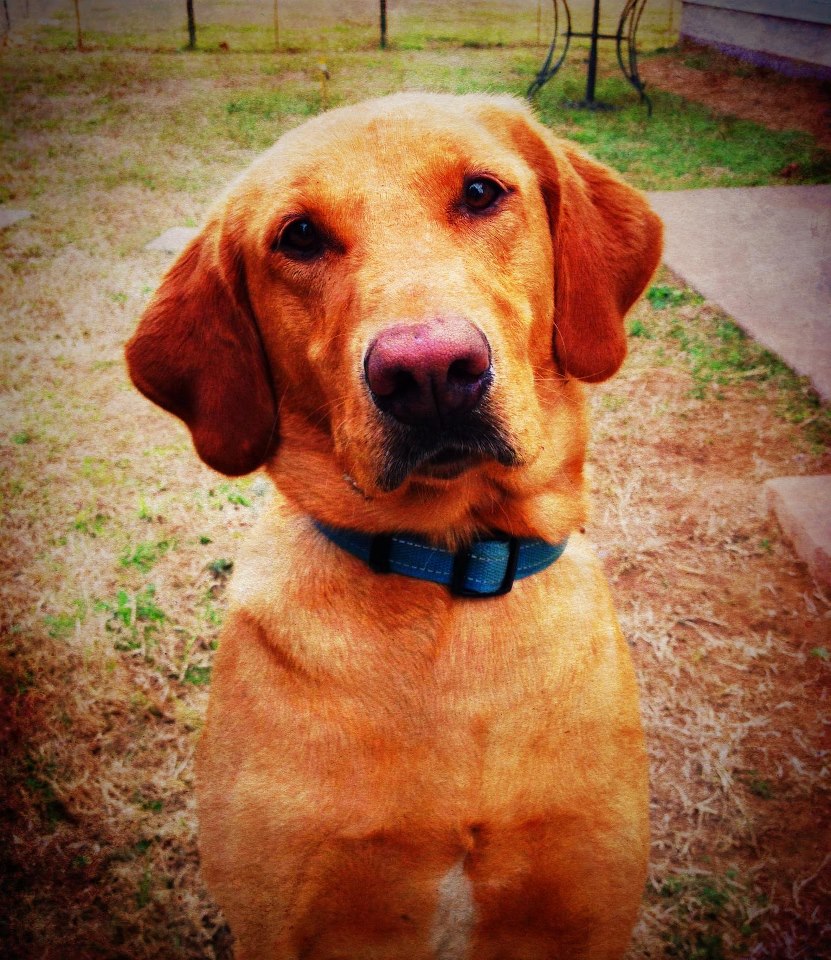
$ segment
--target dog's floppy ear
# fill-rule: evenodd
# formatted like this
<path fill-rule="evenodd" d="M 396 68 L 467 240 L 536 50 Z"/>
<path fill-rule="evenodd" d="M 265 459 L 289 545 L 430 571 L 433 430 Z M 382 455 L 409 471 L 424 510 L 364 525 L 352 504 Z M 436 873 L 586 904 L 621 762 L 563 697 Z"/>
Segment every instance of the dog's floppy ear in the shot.
<path fill-rule="evenodd" d="M 574 146 L 554 138 L 548 130 L 526 113 L 518 134 L 524 154 L 537 173 L 548 212 L 554 250 L 555 316 L 554 349 L 558 362 L 567 375 L 588 382 L 599 382 L 612 376 L 624 362 L 627 348 L 623 318 L 642 292 L 659 264 L 662 248 L 662 224 L 642 194 L 624 182 L 617 174 L 586 156 Z"/>
<path fill-rule="evenodd" d="M 126 348 L 129 373 L 136 387 L 152 401 L 182 419 L 190 429 L 197 453 L 210 466 L 227 475 L 241 475 L 259 468 L 275 448 L 277 438 L 274 390 L 261 338 L 247 296 L 242 259 L 229 240 L 222 238 L 220 224 L 215 219 L 191 242 L 166 275 Z"/>

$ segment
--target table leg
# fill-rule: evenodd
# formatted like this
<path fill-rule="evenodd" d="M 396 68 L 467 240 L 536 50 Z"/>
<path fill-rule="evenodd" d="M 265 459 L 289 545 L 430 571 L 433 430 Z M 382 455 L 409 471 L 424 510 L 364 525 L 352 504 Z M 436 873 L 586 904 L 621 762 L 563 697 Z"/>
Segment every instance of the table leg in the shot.
<path fill-rule="evenodd" d="M 595 91 L 597 68 L 597 48 L 599 28 L 600 0 L 594 0 L 593 8 L 590 47 L 587 75 L 587 80 L 585 102 L 585 106 L 590 109 L 595 105 Z"/>
<path fill-rule="evenodd" d="M 629 83 L 636 89 L 639 94 L 641 101 L 646 103 L 649 117 L 652 113 L 652 102 L 645 92 L 645 84 L 640 77 L 638 72 L 636 38 L 641 17 L 647 0 L 627 0 L 620 17 L 616 37 L 617 56 L 620 68 Z M 625 60 L 623 49 L 625 43 L 626 49 L 626 55 Z"/>
<path fill-rule="evenodd" d="M 542 87 L 558 71 L 565 59 L 569 46 L 572 33 L 571 24 L 571 15 L 567 0 L 553 0 L 554 20 L 553 38 L 543 65 L 536 77 L 526 92 L 526 98 L 532 98 Z M 564 40 L 564 46 L 558 58 L 554 60 L 556 50 L 560 37 L 559 27 L 560 23 L 560 1 L 562 3 L 566 29 L 563 34 Z"/>

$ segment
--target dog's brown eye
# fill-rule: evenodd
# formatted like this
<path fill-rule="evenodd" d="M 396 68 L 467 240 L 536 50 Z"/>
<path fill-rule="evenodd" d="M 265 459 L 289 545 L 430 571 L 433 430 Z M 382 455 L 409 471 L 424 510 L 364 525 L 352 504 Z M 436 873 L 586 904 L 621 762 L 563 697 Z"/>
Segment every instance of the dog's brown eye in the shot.
<path fill-rule="evenodd" d="M 505 192 L 501 185 L 489 178 L 479 177 L 467 182 L 464 189 L 464 205 L 470 210 L 477 213 L 489 209 Z"/>
<path fill-rule="evenodd" d="M 308 259 L 320 253 L 323 247 L 323 238 L 320 232 L 313 222 L 307 218 L 298 218 L 288 223 L 281 233 L 275 246 L 281 252 L 290 257 L 298 259 Z"/>

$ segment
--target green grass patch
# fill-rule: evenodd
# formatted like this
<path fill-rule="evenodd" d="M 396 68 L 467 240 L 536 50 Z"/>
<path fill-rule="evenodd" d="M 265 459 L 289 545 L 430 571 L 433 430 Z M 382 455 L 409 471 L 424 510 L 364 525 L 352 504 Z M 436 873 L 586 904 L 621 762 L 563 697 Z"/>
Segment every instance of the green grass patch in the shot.
<path fill-rule="evenodd" d="M 201 604 L 202 610 L 202 616 L 206 623 L 213 627 L 217 628 L 221 626 L 224 620 L 223 608 L 217 605 L 214 601 L 213 595 L 209 593 Z"/>
<path fill-rule="evenodd" d="M 165 613 L 155 601 L 155 586 L 148 585 L 142 589 L 131 594 L 125 589 L 119 590 L 114 601 L 99 601 L 96 607 L 110 615 L 106 625 L 108 631 L 115 635 L 114 642 L 115 649 L 122 651 L 134 651 L 143 647 L 148 657 L 154 634 L 167 618 Z"/>
<path fill-rule="evenodd" d="M 703 298 L 687 289 L 680 289 L 667 285 L 654 285 L 647 290 L 646 298 L 655 309 L 663 309 L 669 306 L 677 306 L 692 302 L 703 303 Z"/>
<path fill-rule="evenodd" d="M 184 682 L 196 686 L 204 686 L 210 683 L 212 667 L 208 666 L 201 666 L 192 664 L 187 667 L 183 678 Z"/>
<path fill-rule="evenodd" d="M 583 97 L 580 74 L 567 74 L 558 85 L 555 79 L 539 95 L 540 116 L 558 133 L 579 143 L 594 156 L 625 174 L 630 181 L 643 189 L 686 189 L 720 186 L 750 186 L 784 182 L 778 174 L 791 164 L 794 175 L 788 182 L 813 183 L 831 180 L 831 153 L 818 148 L 810 135 L 792 131 L 774 131 L 747 120 L 716 114 L 704 107 L 663 91 L 649 91 L 655 105 L 651 119 L 633 97 L 631 87 L 614 77 L 608 77 L 598 89 L 598 98 L 612 103 L 619 109 L 609 112 L 562 110 L 562 98 L 578 100 Z"/>
<path fill-rule="evenodd" d="M 115 480 L 115 476 L 112 463 L 105 458 L 86 456 L 82 458 L 81 469 L 81 475 L 96 486 L 104 486 L 112 484 Z"/>
<path fill-rule="evenodd" d="M 731 321 L 725 318 L 715 318 L 704 331 L 684 320 L 675 321 L 670 328 L 669 333 L 686 357 L 696 384 L 694 395 L 699 398 L 707 396 L 709 388 L 744 381 L 789 380 L 793 375 L 789 369 L 779 358 L 750 338 Z"/>
<path fill-rule="evenodd" d="M 75 632 L 85 620 L 87 613 L 87 602 L 81 599 L 77 599 L 73 603 L 71 609 L 55 614 L 46 615 L 44 619 L 49 635 L 56 639 L 63 639 Z"/>
<path fill-rule="evenodd" d="M 225 558 L 218 558 L 208 564 L 207 569 L 217 578 L 227 577 L 233 569 L 233 561 Z"/>
<path fill-rule="evenodd" d="M 227 118 L 225 133 L 232 141 L 242 146 L 259 150 L 265 149 L 276 141 L 285 128 L 317 114 L 321 111 L 321 94 L 318 88 L 310 84 L 304 93 L 292 94 L 281 91 L 257 91 L 234 98 L 226 103 L 225 110 Z"/>
<path fill-rule="evenodd" d="M 807 440 L 819 453 L 831 443 L 831 408 L 822 404 L 807 378 L 798 376 L 777 356 L 746 334 L 733 322 L 707 305 L 700 296 L 689 290 L 666 285 L 654 285 L 645 296 L 653 307 L 649 324 L 642 319 L 634 321 L 657 340 L 655 355 L 657 363 L 665 362 L 672 354 L 681 357 L 693 377 L 691 395 L 697 399 L 722 399 L 726 388 L 743 386 L 749 390 L 775 390 L 776 413 L 788 422 L 802 427 Z M 632 334 L 643 337 L 645 333 Z"/>
<path fill-rule="evenodd" d="M 235 482 L 223 482 L 208 491 L 209 502 L 216 509 L 222 509 L 226 503 L 235 506 L 251 507 L 252 501 L 242 485 L 244 481 Z M 250 487 L 250 479 L 245 485 Z"/>
<path fill-rule="evenodd" d="M 134 801 L 139 808 L 147 812 L 158 813 L 162 812 L 164 805 L 163 800 L 158 798 L 149 798 L 137 792 L 134 797 Z"/>
<path fill-rule="evenodd" d="M 93 538 L 99 537 L 104 531 L 109 518 L 106 514 L 88 509 L 84 509 L 77 514 L 73 522 L 73 529 Z"/>
<path fill-rule="evenodd" d="M 652 339 L 654 335 L 644 323 L 639 318 L 635 318 L 631 323 L 629 327 L 629 335 L 636 338 Z"/>
<path fill-rule="evenodd" d="M 143 573 L 148 572 L 174 545 L 172 541 L 162 540 L 154 542 L 150 541 L 142 542 L 132 548 L 128 547 L 122 554 L 120 558 L 120 565 L 126 567 L 135 567 Z"/>

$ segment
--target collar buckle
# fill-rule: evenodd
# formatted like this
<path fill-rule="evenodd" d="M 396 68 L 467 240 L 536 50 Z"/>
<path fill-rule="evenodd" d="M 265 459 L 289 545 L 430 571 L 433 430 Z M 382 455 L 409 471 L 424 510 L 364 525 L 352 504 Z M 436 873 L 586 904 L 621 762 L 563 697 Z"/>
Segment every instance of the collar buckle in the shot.
<path fill-rule="evenodd" d="M 370 567 L 375 573 L 386 574 L 392 572 L 391 567 L 391 554 L 393 541 L 393 537 L 388 534 L 376 534 L 371 537 L 369 548 L 369 556 L 367 562 Z"/>
<path fill-rule="evenodd" d="M 472 561 L 472 550 L 476 545 L 458 550 L 454 555 L 451 579 L 449 585 L 450 592 L 457 596 L 469 598 L 490 598 L 504 595 L 511 591 L 515 579 L 518 562 L 520 545 L 518 538 L 512 537 L 506 540 L 508 547 L 508 554 L 504 576 L 500 584 L 493 589 L 483 592 L 476 591 L 465 586 Z"/>

